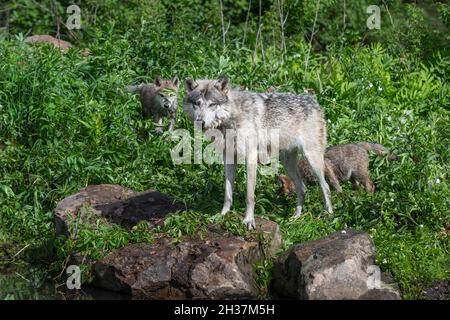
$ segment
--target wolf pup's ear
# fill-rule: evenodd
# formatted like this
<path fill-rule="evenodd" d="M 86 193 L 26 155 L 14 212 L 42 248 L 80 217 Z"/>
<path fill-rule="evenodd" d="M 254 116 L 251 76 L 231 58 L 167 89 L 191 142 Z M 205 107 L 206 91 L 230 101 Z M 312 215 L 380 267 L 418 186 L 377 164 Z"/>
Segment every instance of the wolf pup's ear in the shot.
<path fill-rule="evenodd" d="M 226 94 L 228 93 L 228 85 L 229 81 L 228 77 L 224 76 L 221 76 L 217 81 L 215 85 L 216 88 L 223 93 Z"/>
<path fill-rule="evenodd" d="M 194 90 L 198 85 L 198 83 L 194 80 L 190 78 L 186 78 L 188 79 L 185 79 L 185 88 L 186 92 L 190 92 Z"/>
<path fill-rule="evenodd" d="M 176 86 L 178 86 L 179 82 L 179 80 L 177 76 L 176 76 L 172 79 L 172 83 Z"/>
<path fill-rule="evenodd" d="M 160 77 L 158 76 L 156 77 L 154 82 L 156 86 L 160 86 L 162 85 L 162 81 Z"/>

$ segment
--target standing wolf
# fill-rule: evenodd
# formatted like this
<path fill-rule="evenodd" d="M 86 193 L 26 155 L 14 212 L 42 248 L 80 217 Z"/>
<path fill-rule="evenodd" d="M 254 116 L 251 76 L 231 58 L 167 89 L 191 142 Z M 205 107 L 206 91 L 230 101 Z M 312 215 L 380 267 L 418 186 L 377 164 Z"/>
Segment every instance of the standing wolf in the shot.
<path fill-rule="evenodd" d="M 144 120 L 152 117 L 154 122 L 158 124 L 157 132 L 162 132 L 162 118 L 166 116 L 170 118 L 169 131 L 173 131 L 176 121 L 176 113 L 178 105 L 177 94 L 178 96 L 178 84 L 179 82 L 177 77 L 175 77 L 171 80 L 164 80 L 157 77 L 153 84 L 149 84 L 131 85 L 126 88 L 128 92 L 139 93 L 142 107 L 142 113 Z"/>
<path fill-rule="evenodd" d="M 351 181 L 354 187 L 361 185 L 369 192 L 375 192 L 375 187 L 369 176 L 368 166 L 369 162 L 368 151 L 373 150 L 378 156 L 389 155 L 388 160 L 395 160 L 398 158 L 393 154 L 389 154 L 389 151 L 382 145 L 376 143 L 364 142 L 344 144 L 333 146 L 327 149 L 324 156 L 325 160 L 325 176 L 328 182 L 334 187 L 337 192 L 343 192 L 339 181 Z M 306 184 L 311 184 L 316 181 L 313 172 L 306 161 L 303 159 L 297 164 Z M 282 186 L 282 192 L 286 195 L 293 192 L 294 186 L 291 180 L 285 176 L 281 175 L 278 178 Z"/>
<path fill-rule="evenodd" d="M 327 211 L 332 212 L 331 200 L 329 187 L 324 176 L 324 151 L 326 143 L 326 130 L 323 112 L 317 102 L 312 95 L 306 94 L 299 95 L 288 93 L 268 93 L 262 94 L 245 91 L 230 89 L 227 77 L 223 77 L 218 80 L 199 80 L 185 79 L 185 86 L 186 93 L 183 103 L 183 109 L 192 121 L 199 121 L 204 129 L 220 129 L 225 136 L 232 130 L 236 130 L 238 136 L 242 135 L 247 139 L 245 144 L 236 143 L 235 149 L 231 150 L 235 155 L 245 153 L 247 173 L 247 189 L 246 212 L 244 220 L 245 225 L 250 229 L 255 227 L 254 213 L 257 160 L 257 146 L 251 138 L 257 136 L 259 132 L 271 130 L 278 130 L 280 157 L 287 172 L 294 182 L 297 194 L 297 205 L 294 217 L 300 217 L 304 200 L 304 186 L 298 166 L 298 152 L 302 151 L 314 172 L 321 186 Z M 228 155 L 230 151 L 225 146 L 224 155 L 225 179 L 225 191 L 224 204 L 221 213 L 226 214 L 231 208 L 236 161 L 230 161 Z"/>

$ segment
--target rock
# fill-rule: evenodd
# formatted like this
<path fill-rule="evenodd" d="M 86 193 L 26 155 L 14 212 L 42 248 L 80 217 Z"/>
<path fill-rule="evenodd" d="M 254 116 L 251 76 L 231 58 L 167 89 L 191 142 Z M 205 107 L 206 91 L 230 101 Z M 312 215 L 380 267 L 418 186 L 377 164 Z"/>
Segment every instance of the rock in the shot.
<path fill-rule="evenodd" d="M 151 243 L 136 243 L 114 250 L 98 262 L 76 252 L 70 256 L 70 264 L 84 264 L 92 266 L 95 285 L 101 288 L 127 294 L 137 299 L 257 299 L 259 294 L 259 289 L 255 279 L 254 263 L 271 255 L 281 247 L 281 234 L 277 224 L 264 219 L 256 219 L 257 227 L 256 232 L 246 237 L 234 235 L 216 225 L 209 225 L 202 234 L 182 238 L 180 243 L 174 245 L 174 239 L 164 234 L 155 234 L 155 241 Z M 186 209 L 185 205 L 173 202 L 170 197 L 153 190 L 137 193 L 130 189 L 115 185 L 104 184 L 87 187 L 75 194 L 66 198 L 59 203 L 54 211 L 56 232 L 67 237 L 73 236 L 69 231 L 75 228 L 70 225 L 77 218 L 85 223 L 94 222 L 101 216 L 108 223 L 116 223 L 128 228 L 143 220 L 147 222 L 151 228 L 162 224 L 169 213 Z"/>
<path fill-rule="evenodd" d="M 24 42 L 29 43 L 42 43 L 42 42 L 51 44 L 55 47 L 59 49 L 64 52 L 65 51 L 72 47 L 72 43 L 62 40 L 61 40 L 49 35 L 33 35 L 35 36 L 30 36 L 25 39 Z"/>
<path fill-rule="evenodd" d="M 276 297 L 313 300 L 332 299 L 401 299 L 398 288 L 383 281 L 385 278 L 375 264 L 375 248 L 372 240 L 367 234 L 353 230 L 346 230 L 334 233 L 324 238 L 299 244 L 293 246 L 280 256 L 275 263 L 271 287 Z"/>
<path fill-rule="evenodd" d="M 58 204 L 53 213 L 55 223 L 56 233 L 70 238 L 69 225 L 71 219 L 78 218 L 83 219 L 84 222 L 89 219 L 89 213 L 95 217 L 101 216 L 111 223 L 115 223 L 129 229 L 141 221 L 147 221 L 151 228 L 163 222 L 165 216 L 178 210 L 186 210 L 186 206 L 180 203 L 174 203 L 170 197 L 154 190 L 148 190 L 141 193 L 134 192 L 133 190 L 116 185 L 103 184 L 89 186 L 83 189 L 79 192 L 64 199 Z"/>
<path fill-rule="evenodd" d="M 30 36 L 26 38 L 25 38 L 24 42 L 33 44 L 36 43 L 48 43 L 52 45 L 56 48 L 59 49 L 64 53 L 68 51 L 68 49 L 72 48 L 73 46 L 70 42 L 59 39 L 49 35 L 33 35 L 35 36 Z M 91 55 L 89 49 L 85 48 L 80 52 L 83 57 L 87 57 Z M 23 60 L 20 64 L 24 64 Z"/>
<path fill-rule="evenodd" d="M 281 236 L 277 223 L 262 219 L 257 219 L 257 229 L 259 233 L 265 240 L 261 241 L 260 237 L 243 238 L 213 227 L 209 228 L 201 238 L 186 237 L 177 245 L 171 245 L 172 240 L 163 236 L 151 244 L 132 244 L 114 251 L 109 255 L 94 265 L 95 284 L 103 288 L 129 294 L 134 298 L 141 299 L 256 299 L 259 295 L 259 289 L 255 281 L 254 263 L 273 253 L 281 246 Z"/>
<path fill-rule="evenodd" d="M 426 300 L 450 300 L 450 281 L 448 280 L 436 280 L 438 281 L 434 281 L 430 287 L 422 291 L 422 298 Z"/>

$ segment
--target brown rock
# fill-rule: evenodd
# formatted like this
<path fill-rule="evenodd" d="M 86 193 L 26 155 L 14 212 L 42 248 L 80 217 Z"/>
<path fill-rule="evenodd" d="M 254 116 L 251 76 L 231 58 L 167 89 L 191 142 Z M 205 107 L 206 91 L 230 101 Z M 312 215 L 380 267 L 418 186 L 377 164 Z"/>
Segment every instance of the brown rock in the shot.
<path fill-rule="evenodd" d="M 49 35 L 33 35 L 35 36 L 30 36 L 23 40 L 27 43 L 42 43 L 42 42 L 51 44 L 55 47 L 60 49 L 62 51 L 66 51 L 73 46 L 72 45 L 71 43 L 63 40 L 61 40 Z"/>
<path fill-rule="evenodd" d="M 277 223 L 257 218 L 257 228 L 266 241 L 260 241 L 255 238 L 248 239 L 232 235 L 223 230 L 211 228 L 202 236 L 203 240 L 185 237 L 180 244 L 172 245 L 171 240 L 165 237 L 158 239 L 152 244 L 133 244 L 114 251 L 105 258 L 94 265 L 94 273 L 97 285 L 103 288 L 129 294 L 138 299 L 257 299 L 259 294 L 259 289 L 255 281 L 255 274 L 253 268 L 254 263 L 264 258 L 267 254 L 271 254 L 281 246 L 281 237 Z"/>

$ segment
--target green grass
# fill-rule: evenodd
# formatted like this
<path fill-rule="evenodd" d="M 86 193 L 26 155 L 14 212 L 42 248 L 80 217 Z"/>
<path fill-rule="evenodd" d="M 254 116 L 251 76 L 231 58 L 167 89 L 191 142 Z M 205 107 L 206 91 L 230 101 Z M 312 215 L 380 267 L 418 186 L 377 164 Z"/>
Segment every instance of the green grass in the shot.
<path fill-rule="evenodd" d="M 371 156 L 370 171 L 377 190 L 373 195 L 344 185 L 344 194 L 333 193 L 334 215 L 325 214 L 320 189 L 316 185 L 307 189 L 303 218 L 290 220 L 295 206 L 294 198 L 286 199 L 279 195 L 275 177 L 258 175 L 256 191 L 256 214 L 280 223 L 285 249 L 292 244 L 321 237 L 343 228 L 353 228 L 368 232 L 374 239 L 378 254 L 377 259 L 382 269 L 392 272 L 407 299 L 419 298 L 422 289 L 434 279 L 450 279 L 449 229 L 450 211 L 449 164 L 450 98 L 450 61 L 447 54 L 436 51 L 425 60 L 418 54 L 406 53 L 398 55 L 389 43 L 376 42 L 362 45 L 330 45 L 327 51 L 312 51 L 306 72 L 304 68 L 308 46 L 297 38 L 288 41 L 288 57 L 283 62 L 279 47 L 266 43 L 264 60 L 259 53 L 254 61 L 253 47 L 232 38 L 223 48 L 220 35 L 209 39 L 196 32 L 186 34 L 183 29 L 161 31 L 148 21 L 129 22 L 134 28 L 123 31 L 121 25 L 108 22 L 90 30 L 87 39 L 65 55 L 47 46 L 28 46 L 20 36 L 0 40 L 0 142 L 8 146 L 0 155 L 0 241 L 12 241 L 30 246 L 28 250 L 59 274 L 71 249 L 82 251 L 94 257 L 101 257 L 110 250 L 133 242 L 152 241 L 152 236 L 141 225 L 130 233 L 119 227 L 100 225 L 80 229 L 80 238 L 64 245 L 54 235 L 51 213 L 58 201 L 90 184 L 114 183 L 140 191 L 151 188 L 170 194 L 191 207 L 190 212 L 169 218 L 157 231 L 167 233 L 179 241 L 183 235 L 201 233 L 209 222 L 218 223 L 236 234 L 247 234 L 239 221 L 245 209 L 245 169 L 238 169 L 233 216 L 222 218 L 215 215 L 220 211 L 223 197 L 223 174 L 221 165 L 173 165 L 169 151 L 177 144 L 167 135 L 158 136 L 151 133 L 155 125 L 140 119 L 140 105 L 136 96 L 123 92 L 124 85 L 152 80 L 155 76 L 209 78 L 227 74 L 232 82 L 262 92 L 272 85 L 281 91 L 303 92 L 304 88 L 313 88 L 326 114 L 329 145 L 364 140 L 382 143 L 399 156 L 398 162 Z M 259 283 L 264 287 L 270 280 L 271 261 L 258 264 Z M 192 130 L 192 125 L 179 109 L 177 127 Z M 84 58 L 80 53 L 85 46 L 92 54 Z"/>

